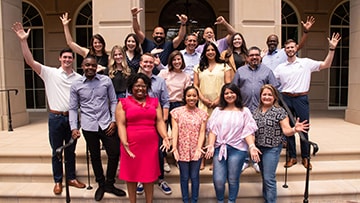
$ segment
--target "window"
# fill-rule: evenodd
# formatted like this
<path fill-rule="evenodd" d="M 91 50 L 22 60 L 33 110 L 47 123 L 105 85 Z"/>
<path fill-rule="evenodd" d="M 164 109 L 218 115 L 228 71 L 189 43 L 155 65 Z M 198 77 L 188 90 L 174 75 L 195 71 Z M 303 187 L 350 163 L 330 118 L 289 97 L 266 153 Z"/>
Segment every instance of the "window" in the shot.
<path fill-rule="evenodd" d="M 298 22 L 298 18 L 295 11 L 294 10 L 289 4 L 284 1 L 282 1 L 282 11 L 281 9 L 282 17 L 282 33 L 281 46 L 283 46 L 286 40 L 289 39 L 294 39 L 297 43 L 298 39 L 298 28 L 299 24 Z"/>
<path fill-rule="evenodd" d="M 345 109 L 347 105 L 348 93 L 348 79 L 349 45 L 349 41 L 350 11 L 349 1 L 346 1 L 337 7 L 331 16 L 330 21 L 330 35 L 335 32 L 340 33 L 341 39 L 335 51 L 335 54 L 332 66 L 330 69 L 329 86 L 329 108 L 336 109 Z"/>
<path fill-rule="evenodd" d="M 42 19 L 37 9 L 31 5 L 25 2 L 22 2 L 22 6 L 23 24 L 25 30 L 32 28 L 28 40 L 28 44 L 31 51 L 35 60 L 43 64 L 44 62 L 44 55 L 43 32 L 43 24 Z M 46 101 L 45 88 L 42 79 L 31 69 L 32 68 L 25 63 L 24 69 L 25 73 L 25 83 L 26 105 L 27 109 L 46 109 Z"/>
<path fill-rule="evenodd" d="M 76 23 L 75 28 L 76 38 L 74 39 L 78 45 L 83 46 L 81 47 L 86 47 L 90 48 L 92 46 L 89 44 L 92 36 L 92 2 L 90 1 L 81 8 L 76 18 Z M 81 65 L 83 58 L 80 54 L 76 54 L 76 58 L 77 72 L 81 74 L 83 73 L 83 71 L 81 67 Z"/>

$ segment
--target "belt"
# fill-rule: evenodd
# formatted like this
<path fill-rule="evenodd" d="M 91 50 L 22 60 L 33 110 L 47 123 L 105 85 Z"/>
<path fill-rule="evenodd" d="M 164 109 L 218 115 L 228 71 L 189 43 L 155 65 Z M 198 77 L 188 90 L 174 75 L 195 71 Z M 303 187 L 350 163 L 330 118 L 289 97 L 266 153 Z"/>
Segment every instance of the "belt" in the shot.
<path fill-rule="evenodd" d="M 308 94 L 308 92 L 294 93 L 282 92 L 282 94 L 292 97 L 295 97 L 304 96 Z"/>
<path fill-rule="evenodd" d="M 54 114 L 59 115 L 68 116 L 69 114 L 69 113 L 67 110 L 66 112 L 51 110 L 50 108 L 49 112 Z"/>

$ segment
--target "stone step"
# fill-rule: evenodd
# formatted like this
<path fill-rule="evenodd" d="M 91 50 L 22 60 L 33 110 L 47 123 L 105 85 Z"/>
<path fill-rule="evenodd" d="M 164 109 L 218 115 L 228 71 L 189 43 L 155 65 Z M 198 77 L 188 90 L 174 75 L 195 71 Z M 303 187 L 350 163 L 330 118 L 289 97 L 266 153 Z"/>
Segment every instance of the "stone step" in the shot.
<path fill-rule="evenodd" d="M 37 163 L 33 164 L 23 163 L 0 163 L 0 182 L 20 182 L 24 181 L 31 182 L 52 182 L 52 172 L 50 163 Z M 358 174 L 360 174 L 360 160 L 346 160 L 342 161 L 312 161 L 313 169 L 310 173 L 310 180 L 348 179 L 358 178 Z M 306 169 L 299 163 L 288 169 L 288 181 L 300 181 L 305 180 Z M 248 167 L 241 175 L 241 180 L 245 182 L 261 182 L 261 177 L 252 167 Z M 171 164 L 171 173 L 165 173 L 166 180 L 170 183 L 174 183 L 179 182 L 179 170 L 175 165 Z M 85 182 L 87 181 L 87 165 L 82 163 L 77 163 L 77 175 L 79 179 Z M 200 171 L 201 179 L 199 180 L 203 183 L 212 183 L 212 171 L 208 170 L 210 165 L 207 165 L 205 169 Z M 283 181 L 285 178 L 285 169 L 283 166 L 283 162 L 279 162 L 277 170 L 277 177 L 279 181 Z M 94 181 L 92 166 L 90 165 L 90 182 Z M 103 169 L 106 169 L 105 164 Z"/>
<path fill-rule="evenodd" d="M 55 196 L 52 191 L 53 187 L 53 183 L 42 183 L 21 182 L 17 183 L 6 183 L 0 185 L 0 202 L 15 203 L 21 202 L 32 203 L 46 202 L 56 203 L 65 202 L 66 193 L 64 187 L 63 194 Z M 360 190 L 360 179 L 348 179 L 346 180 L 321 180 L 311 181 L 309 185 L 309 194 L 308 201 L 320 203 L 354 203 L 359 199 L 358 195 Z M 305 185 L 303 181 L 292 181 L 288 183 L 288 188 L 283 188 L 281 183 L 277 182 L 278 199 L 277 203 L 298 203 L 303 202 L 304 198 L 303 194 Z M 238 202 L 250 202 L 259 203 L 263 202 L 261 191 L 261 184 L 257 183 L 251 183 L 241 182 L 238 198 Z M 97 186 L 93 186 L 91 190 L 70 187 L 69 191 L 71 202 L 80 203 L 94 202 L 94 196 Z M 172 195 L 165 195 L 154 185 L 154 203 L 177 202 L 181 202 L 180 184 L 176 183 L 170 185 L 173 189 Z M 200 187 L 199 198 L 199 203 L 216 202 L 214 188 L 212 183 L 201 183 Z M 127 197 L 118 197 L 112 194 L 105 193 L 102 203 L 126 203 L 129 201 Z M 127 192 L 125 184 L 116 184 L 116 187 L 123 189 Z M 144 195 L 137 195 L 139 203 L 144 201 Z"/>

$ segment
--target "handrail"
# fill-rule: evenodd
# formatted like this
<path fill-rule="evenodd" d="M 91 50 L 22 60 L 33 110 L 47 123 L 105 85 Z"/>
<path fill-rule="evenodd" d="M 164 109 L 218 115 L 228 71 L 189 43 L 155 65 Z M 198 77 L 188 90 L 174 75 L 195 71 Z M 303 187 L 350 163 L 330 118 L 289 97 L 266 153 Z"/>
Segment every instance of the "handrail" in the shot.
<path fill-rule="evenodd" d="M 10 101 L 10 97 L 9 93 L 12 91 L 16 92 L 15 93 L 16 96 L 18 93 L 18 89 L 2 89 L 4 90 L 0 90 L 0 92 L 6 92 L 7 94 L 7 98 L 8 114 L 8 131 L 10 131 L 8 132 L 13 131 L 12 123 L 11 112 Z"/>
<path fill-rule="evenodd" d="M 303 203 L 308 203 L 309 190 L 309 186 L 310 168 L 310 146 L 314 147 L 313 148 L 313 156 L 315 156 L 319 149 L 319 148 L 318 144 L 305 138 L 303 132 L 298 132 L 298 136 L 299 135 L 301 140 L 309 145 L 309 156 L 307 157 L 306 158 L 308 162 L 308 164 L 306 170 L 306 180 L 305 185 L 304 198 Z M 294 116 L 289 108 L 285 102 L 282 97 L 282 95 L 278 90 L 279 99 L 283 108 L 287 111 L 288 115 L 289 118 L 293 125 L 295 125 L 296 121 L 295 117 Z M 287 177 L 287 168 L 285 168 L 286 172 L 285 173 L 285 183 L 283 186 L 284 188 L 288 188 L 287 183 L 286 185 Z M 286 160 L 288 157 L 288 145 L 287 147 Z"/>

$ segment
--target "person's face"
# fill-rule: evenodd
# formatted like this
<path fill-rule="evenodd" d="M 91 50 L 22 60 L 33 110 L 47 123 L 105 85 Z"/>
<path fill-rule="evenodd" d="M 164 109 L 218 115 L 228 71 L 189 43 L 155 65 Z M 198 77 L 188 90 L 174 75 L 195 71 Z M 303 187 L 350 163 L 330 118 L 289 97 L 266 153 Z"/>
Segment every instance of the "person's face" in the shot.
<path fill-rule="evenodd" d="M 143 80 L 139 78 L 133 86 L 132 89 L 132 95 L 135 99 L 140 100 L 144 99 L 146 97 L 147 93 L 147 86 Z"/>
<path fill-rule="evenodd" d="M 153 35 L 152 35 L 155 42 L 159 44 L 164 42 L 165 40 L 165 33 L 163 28 L 159 27 L 158 27 L 154 29 Z"/>
<path fill-rule="evenodd" d="M 209 45 L 206 50 L 206 53 L 205 54 L 209 61 L 210 60 L 215 60 L 216 54 L 215 48 L 211 45 Z"/>
<path fill-rule="evenodd" d="M 177 56 L 173 57 L 172 61 L 172 65 L 177 72 L 181 71 L 181 67 L 183 62 L 182 63 L 182 59 L 180 55 L 175 55 Z"/>
<path fill-rule="evenodd" d="M 196 106 L 197 101 L 198 103 L 199 98 L 197 93 L 195 89 L 190 89 L 186 92 L 185 99 L 185 100 L 187 107 L 191 108 L 195 108 Z"/>
<path fill-rule="evenodd" d="M 102 48 L 103 48 L 103 44 L 97 39 L 95 38 L 93 41 L 93 46 L 95 51 L 97 52 L 101 52 Z"/>
<path fill-rule="evenodd" d="M 228 105 L 229 104 L 234 104 L 237 98 L 237 95 L 230 89 L 226 88 L 224 92 L 224 98 Z"/>
<path fill-rule="evenodd" d="M 144 55 L 143 54 L 142 59 L 140 62 L 140 67 L 142 71 L 146 74 L 151 74 L 154 67 L 154 58 L 150 56 Z"/>
<path fill-rule="evenodd" d="M 60 64 L 61 62 L 61 67 L 66 68 L 72 68 L 73 62 L 73 56 L 71 52 L 64 52 L 59 58 Z"/>
<path fill-rule="evenodd" d="M 97 63 L 95 59 L 91 58 L 85 58 L 82 63 L 82 67 L 84 74 L 87 79 L 91 79 L 95 77 L 97 68 Z"/>
<path fill-rule="evenodd" d="M 291 42 L 286 45 L 285 46 L 285 51 L 288 57 L 292 57 L 295 56 L 295 55 L 297 51 L 296 43 L 292 42 Z"/>
<path fill-rule="evenodd" d="M 131 51 L 135 50 L 136 46 L 136 42 L 134 38 L 135 37 L 130 36 L 127 40 L 126 43 L 127 50 Z"/>
<path fill-rule="evenodd" d="M 272 106 L 274 103 L 274 96 L 270 89 L 267 88 L 263 90 L 261 94 L 261 98 L 260 98 L 262 103 L 264 104 L 262 105 L 269 107 L 267 106 Z"/>
<path fill-rule="evenodd" d="M 278 38 L 278 37 L 273 35 L 269 37 L 267 41 L 268 50 L 271 52 L 277 49 L 278 43 L 279 43 Z"/>
<path fill-rule="evenodd" d="M 114 52 L 113 57 L 116 64 L 120 64 L 122 61 L 124 56 L 123 56 L 122 52 L 118 49 L 117 48 Z"/>
<path fill-rule="evenodd" d="M 233 40 L 233 44 L 234 48 L 241 48 L 243 41 L 240 35 L 238 35 L 238 34 L 234 36 Z"/>
<path fill-rule="evenodd" d="M 215 39 L 215 37 L 213 29 L 208 27 L 209 28 L 207 28 L 204 30 L 203 37 L 206 41 L 211 42 L 209 41 L 214 41 Z"/>
<path fill-rule="evenodd" d="M 195 36 L 189 35 L 191 36 L 188 36 L 184 43 L 186 47 L 189 51 L 195 51 L 196 48 L 198 44 L 197 41 L 197 37 Z"/>
<path fill-rule="evenodd" d="M 257 50 L 250 50 L 249 53 L 248 58 L 248 62 L 251 67 L 256 68 L 260 63 L 261 59 L 260 52 Z"/>

